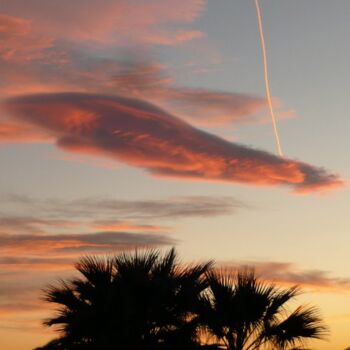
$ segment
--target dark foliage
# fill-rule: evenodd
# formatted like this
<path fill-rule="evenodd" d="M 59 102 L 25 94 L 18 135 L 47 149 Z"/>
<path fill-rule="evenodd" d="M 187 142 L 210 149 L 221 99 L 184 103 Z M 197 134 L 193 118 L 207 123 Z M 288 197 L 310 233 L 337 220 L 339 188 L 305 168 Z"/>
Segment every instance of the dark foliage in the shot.
<path fill-rule="evenodd" d="M 296 286 L 288 289 L 280 289 L 272 284 L 267 284 L 259 281 L 252 270 L 245 269 L 233 274 L 228 271 L 218 272 L 208 272 L 207 277 L 209 285 L 201 313 L 202 323 L 215 338 L 229 350 L 252 350 L 261 348 L 286 349 L 296 349 L 308 339 L 322 339 L 328 332 L 315 308 L 299 307 L 289 315 L 285 305 L 299 294 L 299 290 Z"/>
<path fill-rule="evenodd" d="M 45 321 L 46 326 L 55 326 L 61 336 L 37 350 L 178 350 L 217 349 L 242 350 L 255 350 L 269 345 L 276 349 L 294 349 L 303 345 L 304 340 L 311 338 L 322 338 L 326 331 L 315 308 L 300 307 L 290 314 L 286 314 L 285 304 L 298 294 L 298 287 L 281 290 L 270 284 L 265 284 L 257 280 L 252 270 L 241 271 L 231 276 L 229 272 L 217 273 L 211 269 L 212 262 L 185 266 L 178 263 L 174 248 L 163 256 L 157 251 L 119 255 L 113 258 L 84 257 L 75 265 L 81 277 L 50 286 L 45 292 L 45 300 L 59 306 L 56 316 Z"/>
<path fill-rule="evenodd" d="M 204 277 L 211 264 L 209 263 L 192 266 L 180 266 L 177 261 L 175 251 L 172 250 L 164 256 L 155 251 L 132 255 L 123 254 L 111 259 L 105 259 L 90 257 L 83 258 L 75 266 L 83 277 L 66 282 L 62 281 L 59 286 L 50 286 L 46 291 L 46 301 L 60 305 L 57 315 L 44 323 L 49 326 L 56 326 L 60 332 L 61 336 L 58 340 L 52 342 L 42 349 L 87 349 L 91 350 L 112 349 L 180 349 L 197 349 L 199 345 L 197 339 L 198 324 L 196 320 L 202 291 L 208 286 Z"/>

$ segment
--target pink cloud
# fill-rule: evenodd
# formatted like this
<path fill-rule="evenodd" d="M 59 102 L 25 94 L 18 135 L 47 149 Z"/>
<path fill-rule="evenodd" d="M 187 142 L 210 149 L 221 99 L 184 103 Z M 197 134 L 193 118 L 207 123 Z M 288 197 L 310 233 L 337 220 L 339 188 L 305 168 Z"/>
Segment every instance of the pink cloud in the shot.
<path fill-rule="evenodd" d="M 202 88 L 192 88 L 176 85 L 171 78 L 166 72 L 165 67 L 159 64 L 150 62 L 134 62 L 123 63 L 113 76 L 113 83 L 124 96 L 145 99 L 155 103 L 196 124 L 212 127 L 228 124 L 266 122 L 265 118 L 260 113 L 266 109 L 266 102 L 264 98 L 244 94 L 214 90 Z"/>
<path fill-rule="evenodd" d="M 256 262 L 234 263 L 220 263 L 218 268 L 228 274 L 234 273 L 237 269 L 249 267 L 254 268 L 257 274 L 264 280 L 281 285 L 286 285 L 288 286 L 297 285 L 307 289 L 319 291 L 321 290 L 326 291 L 333 291 L 338 292 L 350 290 L 350 278 L 345 278 L 333 277 L 329 272 L 321 270 L 304 270 L 292 263 L 271 261 L 272 262 Z"/>
<path fill-rule="evenodd" d="M 121 0 L 77 0 L 73 1 L 63 0 L 52 0 L 48 2 L 44 0 L 29 0 L 24 2 L 20 0 L 12 0 L 10 2 L 0 6 L 0 10 L 9 15 L 22 17 L 33 21 L 38 31 L 43 31 L 57 38 L 90 42 L 132 42 L 136 43 L 149 42 L 156 44 L 174 44 L 174 36 L 172 32 L 167 26 L 182 25 L 190 23 L 201 14 L 205 6 L 205 0 L 139 0 L 135 1 Z M 191 40 L 199 36 L 187 34 L 180 36 L 182 29 L 184 33 L 188 30 L 180 27 L 174 30 L 180 30 L 178 41 Z"/>
<path fill-rule="evenodd" d="M 32 33 L 32 24 L 30 20 L 22 18 L 10 16 L 0 13 L 0 36 L 1 40 L 0 53 L 0 57 L 6 61 L 15 61 L 19 62 L 24 61 L 30 61 L 36 59 L 42 58 L 43 54 L 43 50 L 52 47 L 53 43 L 51 39 L 42 35 L 36 35 Z"/>
<path fill-rule="evenodd" d="M 35 142 L 35 143 L 42 142 L 46 143 L 52 141 L 48 135 L 43 132 L 38 131 L 34 126 L 23 123 L 8 121 L 0 121 L 0 143 L 4 142 L 7 143 L 16 143 L 20 142 L 21 143 L 26 142 L 30 143 Z"/>
<path fill-rule="evenodd" d="M 3 40 L 0 50 L 0 90 L 3 95 L 62 91 L 99 92 L 108 93 L 117 89 L 117 93 L 152 101 L 195 123 L 208 126 L 219 125 L 234 122 L 254 122 L 258 119 L 256 114 L 265 108 L 265 100 L 254 96 L 204 89 L 176 86 L 160 65 L 150 62 L 144 62 L 126 65 L 111 59 L 100 59 L 89 55 L 87 48 L 100 52 L 107 51 L 124 39 L 128 45 L 138 43 L 173 45 L 202 37 L 203 33 L 197 30 L 180 26 L 191 23 L 204 10 L 205 2 L 200 0 L 194 0 L 175 2 L 171 0 L 138 1 L 134 2 L 104 0 L 105 7 L 97 0 L 56 1 L 30 0 L 26 2 L 14 0 L 5 6 L 0 4 L 0 34 Z M 92 40 L 99 43 L 91 46 Z M 84 54 L 80 51 L 84 48 Z"/>
<path fill-rule="evenodd" d="M 134 62 L 122 64 L 113 77 L 113 83 L 117 87 L 118 92 L 126 96 L 144 99 L 154 102 L 190 121 L 200 125 L 211 126 L 218 126 L 231 123 L 247 123 L 256 122 L 263 119 L 257 114 L 266 108 L 266 102 L 264 98 L 257 97 L 244 94 L 219 91 L 201 88 L 191 88 L 175 85 L 171 77 L 166 72 L 165 67 L 159 64 L 144 61 L 146 62 Z"/>
<path fill-rule="evenodd" d="M 3 95 L 12 95 L 22 93 L 47 92 L 72 90 L 77 91 L 107 91 L 112 68 L 109 61 L 95 57 L 105 57 L 107 52 L 114 55 L 117 45 L 126 46 L 178 45 L 184 42 L 200 38 L 202 33 L 188 25 L 201 14 L 205 6 L 205 0 L 174 0 L 139 0 L 132 2 L 125 0 L 77 0 L 73 1 L 61 0 L 29 0 L 24 2 L 19 0 L 0 3 L 0 37 L 1 41 L 0 52 L 0 90 Z M 90 55 L 91 50 L 103 55 Z"/>
<path fill-rule="evenodd" d="M 8 99 L 3 105 L 6 112 L 17 120 L 24 120 L 40 130 L 44 130 L 56 139 L 57 145 L 70 152 L 99 154 L 117 159 L 130 165 L 142 168 L 154 175 L 203 181 L 204 180 L 267 186 L 290 186 L 296 192 L 309 192 L 323 190 L 341 186 L 343 182 L 338 176 L 320 168 L 298 161 L 278 157 L 269 153 L 228 141 L 197 129 L 151 104 L 139 100 L 113 96 L 77 93 L 62 93 L 58 94 L 47 94 L 31 95 Z"/>

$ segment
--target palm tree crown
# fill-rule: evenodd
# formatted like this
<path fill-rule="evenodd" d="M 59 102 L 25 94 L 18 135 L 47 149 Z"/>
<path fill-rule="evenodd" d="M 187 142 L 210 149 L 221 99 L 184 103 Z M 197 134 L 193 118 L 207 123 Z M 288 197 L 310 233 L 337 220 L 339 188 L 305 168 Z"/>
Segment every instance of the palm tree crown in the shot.
<path fill-rule="evenodd" d="M 197 326 L 194 316 L 199 307 L 201 292 L 207 287 L 204 275 L 208 270 L 210 263 L 181 267 L 177 261 L 174 249 L 162 257 L 158 251 L 152 251 L 130 255 L 124 254 L 111 258 L 104 259 L 91 257 L 85 257 L 76 264 L 77 269 L 83 277 L 66 282 L 61 282 L 59 286 L 50 286 L 46 292 L 46 300 L 53 303 L 60 305 L 57 316 L 46 321 L 47 326 L 57 325 L 62 335 L 57 344 L 61 344 L 62 349 L 163 349 L 176 349 L 181 346 L 187 349 L 197 348 Z"/>
<path fill-rule="evenodd" d="M 43 347 L 35 350 L 180 350 L 215 349 L 240 350 L 275 349 L 283 350 L 301 349 L 304 345 L 305 340 L 322 338 L 326 334 L 326 330 L 315 308 L 302 306 L 289 313 L 286 304 L 299 294 L 299 288 L 279 289 L 273 285 L 259 281 L 252 270 L 241 270 L 233 274 L 226 271 L 217 272 L 212 268 L 212 262 L 184 266 L 178 262 L 175 250 L 171 250 L 162 256 L 159 251 L 148 251 L 141 253 L 118 255 L 112 258 L 84 257 L 75 265 L 80 274 L 79 277 L 50 286 L 45 290 L 45 300 L 59 306 L 55 316 L 45 321 L 45 325 L 57 327 L 60 336 Z"/>
<path fill-rule="evenodd" d="M 260 282 L 255 275 L 253 270 L 244 269 L 233 274 L 228 271 L 215 272 L 211 271 L 207 273 L 207 277 L 209 286 L 201 314 L 202 322 L 206 327 L 208 332 L 214 336 L 225 349 L 232 350 L 253 350 L 270 347 L 274 349 L 296 349 L 304 344 L 305 340 L 312 338 L 317 339 L 323 338 L 327 332 L 316 309 L 311 307 L 298 307 L 294 312 L 287 314 L 286 304 L 299 294 L 299 289 L 295 287 L 284 289 L 279 289 L 274 285 Z"/>

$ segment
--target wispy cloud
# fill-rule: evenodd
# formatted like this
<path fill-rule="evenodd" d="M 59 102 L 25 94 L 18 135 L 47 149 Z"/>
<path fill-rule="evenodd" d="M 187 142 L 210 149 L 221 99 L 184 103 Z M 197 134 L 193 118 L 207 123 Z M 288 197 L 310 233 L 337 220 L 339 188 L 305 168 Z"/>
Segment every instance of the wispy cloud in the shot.
<path fill-rule="evenodd" d="M 127 231 L 150 232 L 167 232 L 171 231 L 171 228 L 157 225 L 143 224 L 137 224 L 119 220 L 96 220 L 90 225 L 93 229 L 105 231 Z"/>
<path fill-rule="evenodd" d="M 176 197 L 164 199 L 144 200 L 128 200 L 105 198 L 85 198 L 72 200 L 44 199 L 12 195 L 1 195 L 7 210 L 0 215 L 0 264 L 5 270 L 24 269 L 34 270 L 59 269 L 64 268 L 81 254 L 88 253 L 96 254 L 134 249 L 136 247 L 157 247 L 176 244 L 176 240 L 169 233 L 174 231 L 173 221 L 193 217 L 212 217 L 231 214 L 239 208 L 246 207 L 243 203 L 228 197 Z M 26 211 L 26 216 L 10 213 Z M 171 226 L 164 226 L 158 222 L 171 222 Z"/>
<path fill-rule="evenodd" d="M 302 193 L 328 189 L 341 186 L 342 182 L 338 176 L 320 168 L 298 161 L 278 157 L 269 153 L 228 141 L 197 129 L 153 105 L 140 100 L 113 96 L 77 93 L 59 93 L 30 95 L 8 99 L 3 105 L 5 111 L 16 119 L 26 121 L 56 139 L 57 145 L 67 151 L 115 158 L 128 164 L 145 169 L 153 175 L 202 181 L 206 180 L 269 186 L 291 186 L 295 192 Z"/>
<path fill-rule="evenodd" d="M 13 194 L 4 195 L 3 193 L 2 197 L 5 202 L 7 207 L 14 206 L 28 212 L 34 212 L 35 216 L 23 218 L 18 218 L 8 215 L 2 218 L 8 221 L 13 220 L 15 224 L 22 220 L 25 224 L 38 221 L 49 225 L 57 219 L 74 223 L 68 220 L 73 220 L 90 219 L 88 225 L 119 220 L 141 224 L 134 220 L 179 219 L 197 217 L 216 217 L 214 216 L 233 214 L 236 210 L 247 207 L 247 204 L 231 197 L 219 196 L 199 196 L 177 197 L 170 197 L 162 199 L 150 199 L 134 200 L 116 199 L 105 197 L 96 198 L 94 197 L 88 197 L 72 200 L 65 200 L 54 198 L 43 199 Z"/>
<path fill-rule="evenodd" d="M 207 3 L 203 0 L 180 0 L 175 2 L 171 0 L 157 0 L 153 1 L 141 0 L 134 2 L 122 0 L 95 0 L 57 1 L 53 4 L 43 0 L 30 0 L 26 1 L 15 0 L 0 3 L 0 34 L 1 38 L 0 57 L 0 91 L 2 96 L 23 93 L 27 93 L 72 90 L 77 91 L 108 91 L 108 82 L 116 65 L 114 58 L 117 50 L 128 47 L 141 47 L 152 51 L 155 47 L 167 45 L 177 45 L 204 37 L 202 33 L 192 23 L 205 9 Z"/>
<path fill-rule="evenodd" d="M 51 48 L 53 45 L 51 38 L 40 35 L 34 35 L 32 31 L 32 22 L 29 20 L 24 18 L 12 16 L 0 13 L 0 33 L 1 37 L 0 58 L 6 61 L 12 61 L 19 62 L 36 60 L 43 57 L 45 49 Z"/>
<path fill-rule="evenodd" d="M 9 195 L 1 194 L 0 201 L 5 210 L 0 216 L 0 312 L 2 318 L 1 326 L 23 330 L 24 325 L 11 319 L 15 314 L 18 321 L 21 314 L 27 318 L 33 312 L 40 312 L 48 307 L 40 302 L 40 290 L 57 279 L 72 275 L 74 262 L 83 254 L 91 254 L 102 255 L 141 248 L 160 248 L 171 245 L 176 245 L 177 242 L 172 233 L 175 228 L 173 221 L 193 217 L 205 218 L 231 214 L 247 205 L 232 198 L 203 196 L 193 197 L 178 197 L 148 200 L 128 200 L 108 198 L 84 198 L 71 200 L 54 199 L 56 198 L 42 199 L 13 194 Z M 34 324 L 31 320 L 25 327 L 31 330 Z M 19 212 L 25 212 L 26 216 L 14 215 Z M 158 224 L 166 221 L 167 225 Z"/>
<path fill-rule="evenodd" d="M 258 97 L 245 94 L 235 93 L 199 88 L 191 88 L 180 86 L 175 84 L 163 65 L 158 64 L 150 61 L 136 61 L 131 57 L 125 62 L 120 62 L 120 67 L 113 77 L 113 82 L 117 89 L 118 93 L 123 94 L 126 96 L 144 99 L 154 102 L 195 123 L 207 126 L 217 126 L 232 123 L 248 123 L 261 121 L 263 117 L 256 115 L 266 108 L 266 104 L 265 99 Z"/>
<path fill-rule="evenodd" d="M 35 217 L 21 216 L 4 216 L 0 215 L 0 232 L 13 233 L 41 233 L 46 231 L 44 230 L 48 228 L 65 229 L 71 229 L 78 225 L 76 222 L 67 220 L 59 219 L 47 219 Z"/>
<path fill-rule="evenodd" d="M 330 272 L 322 270 L 312 269 L 314 270 L 306 270 L 299 267 L 295 264 L 286 262 L 270 261 L 271 262 L 248 261 L 242 262 L 222 262 L 218 263 L 218 267 L 229 274 L 241 268 L 248 267 L 254 268 L 258 276 L 259 276 L 264 280 L 276 283 L 278 285 L 286 285 L 290 286 L 294 285 L 298 285 L 305 289 L 320 291 L 328 291 L 339 292 L 350 291 L 350 278 L 341 278 L 333 276 Z"/>
<path fill-rule="evenodd" d="M 175 241 L 168 236 L 142 233 L 114 232 L 95 232 L 97 233 L 79 234 L 42 234 L 38 235 L 32 234 L 0 234 L 0 251 L 5 255 L 15 255 L 22 254 L 26 255 L 48 254 L 57 254 L 72 253 L 79 255 L 87 253 L 103 253 L 134 249 L 137 247 L 155 247 L 165 245 L 173 245 Z"/>
<path fill-rule="evenodd" d="M 48 135 L 39 131 L 34 127 L 30 125 L 26 125 L 25 123 L 14 122 L 5 120 L 1 121 L 0 119 L 0 143 L 22 143 L 26 142 L 31 143 L 33 142 L 38 143 L 42 142 L 44 143 L 53 142 Z"/>
<path fill-rule="evenodd" d="M 234 122 L 256 122 L 262 120 L 262 116 L 257 114 L 266 108 L 265 100 L 260 97 L 203 88 L 190 88 L 174 84 L 163 66 L 151 60 L 135 61 L 135 57 L 146 56 L 134 51 L 127 58 L 128 63 L 110 57 L 120 56 L 125 48 L 136 47 L 143 52 L 154 52 L 153 45 L 175 45 L 203 37 L 203 32 L 189 26 L 205 9 L 207 2 L 203 0 L 173 1 L 174 0 L 139 1 L 135 3 L 127 1 L 97 0 L 78 1 L 71 2 L 63 0 L 52 6 L 43 0 L 27 1 L 14 0 L 4 6 L 0 3 L 0 33 L 3 40 L 0 50 L 0 91 L 3 96 L 24 93 L 70 91 L 114 93 L 150 100 L 199 125 L 216 126 Z M 27 127 L 5 121 L 0 124 L 1 141 L 16 142 L 21 134 L 24 140 Z M 32 137 L 28 136 L 27 141 L 32 142 Z M 34 133 L 28 130 L 29 136 Z"/>
<path fill-rule="evenodd" d="M 175 2 L 171 0 L 156 0 L 151 2 L 144 0 L 133 2 L 122 0 L 77 0 L 73 2 L 65 0 L 58 1 L 53 5 L 44 0 L 28 1 L 14 0 L 9 3 L 0 4 L 0 11 L 12 16 L 21 17 L 31 20 L 35 23 L 34 31 L 46 33 L 57 39 L 98 43 L 121 43 L 125 42 L 161 44 L 174 44 L 180 41 L 195 39 L 194 35 L 181 35 L 181 33 L 190 33 L 194 30 L 186 26 L 201 14 L 205 6 L 205 0 L 179 0 Z"/>
<path fill-rule="evenodd" d="M 24 271 L 37 271 L 70 269 L 71 262 L 79 256 L 86 253 L 99 254 L 133 249 L 137 247 L 160 247 L 166 245 L 175 245 L 176 241 L 171 233 L 175 230 L 174 221 L 194 217 L 209 218 L 233 213 L 240 208 L 247 207 L 242 203 L 229 197 L 176 197 L 164 199 L 144 200 L 129 200 L 105 198 L 86 198 L 71 200 L 53 199 L 43 199 L 14 195 L 1 195 L 1 204 L 6 204 L 2 214 L 0 214 L 0 263 L 3 272 L 17 270 Z M 13 214 L 19 212 L 27 212 L 26 216 Z M 167 225 L 159 224 L 165 221 Z"/>
<path fill-rule="evenodd" d="M 176 197 L 164 199 L 144 200 L 128 200 L 105 198 L 85 198 L 72 200 L 44 199 L 13 195 L 2 195 L 1 199 L 6 203 L 6 208 L 0 216 L 0 263 L 3 272 L 11 270 L 31 270 L 40 271 L 50 269 L 66 269 L 69 264 L 80 255 L 86 253 L 101 254 L 123 250 L 129 250 L 138 247 L 160 247 L 166 245 L 175 245 L 176 241 L 171 234 L 175 228 L 173 223 L 175 219 L 183 219 L 193 217 L 212 217 L 234 213 L 239 208 L 247 206 L 236 200 L 226 197 Z M 27 216 L 12 214 L 25 211 Z M 165 221 L 172 226 L 158 224 Z"/>

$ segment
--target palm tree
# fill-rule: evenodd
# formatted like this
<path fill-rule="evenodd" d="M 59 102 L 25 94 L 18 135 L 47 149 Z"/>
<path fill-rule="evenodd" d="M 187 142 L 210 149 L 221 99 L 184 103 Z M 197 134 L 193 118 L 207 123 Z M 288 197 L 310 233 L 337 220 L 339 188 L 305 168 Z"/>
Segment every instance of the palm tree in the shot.
<path fill-rule="evenodd" d="M 228 271 L 214 272 L 210 270 L 207 274 L 209 287 L 203 302 L 203 308 L 201 314 L 201 321 L 209 333 L 214 336 L 224 349 L 233 350 L 281 349 L 303 349 L 307 339 L 321 339 L 326 335 L 327 331 L 320 318 L 315 308 L 302 306 L 289 313 L 285 305 L 299 295 L 299 290 L 296 286 L 288 289 L 278 289 L 274 285 L 261 282 L 257 279 L 253 270 L 245 269 L 233 274 Z"/>
<path fill-rule="evenodd" d="M 147 251 L 143 253 L 123 254 L 110 258 L 84 257 L 75 266 L 80 273 L 79 277 L 48 287 L 45 292 L 45 300 L 58 306 L 57 314 L 45 322 L 46 326 L 57 326 L 60 336 L 37 350 L 112 350 L 116 349 L 129 350 L 187 350 L 210 349 L 245 350 L 271 349 L 288 350 L 302 349 L 306 340 L 323 338 L 327 330 L 322 323 L 315 308 L 302 306 L 288 313 L 287 304 L 299 294 L 299 288 L 279 289 L 273 285 L 261 282 L 256 278 L 253 270 L 242 270 L 237 273 L 217 272 L 211 269 L 212 262 L 184 266 L 179 264 L 174 249 L 163 255 L 156 251 Z"/>
<path fill-rule="evenodd" d="M 61 336 L 40 349 L 45 350 L 86 350 L 121 349 L 125 350 L 152 349 L 196 349 L 200 347 L 197 335 L 198 329 L 198 313 L 201 308 L 201 294 L 208 287 L 205 275 L 209 270 L 211 263 L 183 266 L 179 265 L 174 248 L 162 257 L 158 251 L 137 252 L 133 255 L 123 254 L 110 258 L 84 257 L 75 265 L 81 276 L 67 282 L 61 281 L 58 285 L 50 286 L 45 292 L 45 300 L 58 306 L 57 315 L 44 323 L 48 326 L 57 326 Z"/>

